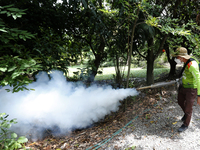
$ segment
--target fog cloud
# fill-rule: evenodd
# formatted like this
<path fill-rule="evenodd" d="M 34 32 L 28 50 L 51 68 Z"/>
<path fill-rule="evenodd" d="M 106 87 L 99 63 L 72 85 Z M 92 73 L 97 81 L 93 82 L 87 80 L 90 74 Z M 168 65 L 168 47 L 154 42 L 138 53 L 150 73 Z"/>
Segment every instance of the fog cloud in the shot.
<path fill-rule="evenodd" d="M 26 88 L 35 89 L 35 91 L 21 91 L 17 93 L 12 93 L 5 90 L 7 87 L 0 89 L 0 113 L 4 112 L 9 114 L 9 119 L 17 118 L 17 124 L 13 125 L 13 129 L 16 132 L 26 136 L 34 141 L 43 136 L 43 131 L 47 129 L 52 129 L 52 134 L 56 135 L 65 134 L 69 132 L 74 129 L 81 128 L 85 128 L 91 125 L 99 120 L 103 118 L 112 111 L 117 111 L 120 104 L 119 100 L 122 100 L 128 96 L 133 96 L 138 94 L 135 89 L 114 89 L 110 86 L 101 86 L 93 85 L 89 87 L 85 87 L 83 84 L 79 83 L 68 82 L 62 72 L 58 71 L 52 71 L 50 80 L 45 72 L 40 72 L 37 77 L 37 81 L 27 86 Z"/>

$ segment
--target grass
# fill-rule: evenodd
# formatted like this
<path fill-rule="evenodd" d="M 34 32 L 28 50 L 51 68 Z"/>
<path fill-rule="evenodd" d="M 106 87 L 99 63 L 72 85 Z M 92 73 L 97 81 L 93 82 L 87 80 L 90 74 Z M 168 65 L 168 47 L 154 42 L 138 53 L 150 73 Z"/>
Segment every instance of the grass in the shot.
<path fill-rule="evenodd" d="M 113 79 L 113 75 L 115 75 L 115 67 L 103 67 L 105 68 L 101 68 L 101 69 L 103 73 L 101 74 L 97 74 L 95 78 L 95 80 L 100 80 Z M 147 70 L 146 69 L 138 68 L 131 68 L 130 73 L 130 78 L 146 78 L 146 74 Z M 164 73 L 168 73 L 169 72 L 169 68 L 157 68 L 155 69 L 154 70 L 154 78 L 157 79 L 160 75 Z M 75 75 L 72 73 L 78 71 L 77 67 L 78 68 L 84 68 L 84 66 L 72 66 L 74 67 L 69 67 L 69 76 L 73 77 L 71 76 Z M 124 72 L 125 76 L 124 77 L 126 78 L 128 70 L 128 68 L 126 67 Z"/>

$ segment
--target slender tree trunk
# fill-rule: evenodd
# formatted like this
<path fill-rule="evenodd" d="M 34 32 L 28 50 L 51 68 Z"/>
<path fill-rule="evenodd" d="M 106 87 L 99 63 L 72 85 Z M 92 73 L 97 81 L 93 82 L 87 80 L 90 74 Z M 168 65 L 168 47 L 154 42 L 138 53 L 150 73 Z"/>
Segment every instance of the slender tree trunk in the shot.
<path fill-rule="evenodd" d="M 137 22 L 138 18 L 136 18 L 134 22 L 133 28 L 132 29 L 131 42 L 130 49 L 128 55 L 128 68 L 127 79 L 126 88 L 128 88 L 129 84 L 130 71 L 131 65 L 131 57 L 133 49 L 133 41 L 134 37 L 135 29 L 137 25 Z M 138 17 L 139 13 L 139 9 L 138 7 L 136 14 Z"/>
<path fill-rule="evenodd" d="M 116 62 L 115 60 L 116 66 L 115 68 L 116 72 L 116 79 L 115 79 L 117 84 L 117 88 L 118 86 L 120 89 L 122 82 L 122 70 L 120 68 L 120 64 L 118 54 L 116 54 Z"/>
<path fill-rule="evenodd" d="M 130 71 L 131 65 L 131 59 L 133 48 L 133 41 L 134 37 L 135 29 L 137 25 L 138 18 L 139 17 L 135 18 L 134 24 L 132 29 L 131 42 L 130 49 L 128 55 L 128 70 L 127 77 L 126 88 L 128 88 L 129 84 Z M 127 99 L 125 99 L 125 102 L 124 111 L 126 111 L 127 105 Z M 139 9 L 138 7 L 136 14 L 138 17 L 139 13 Z"/>

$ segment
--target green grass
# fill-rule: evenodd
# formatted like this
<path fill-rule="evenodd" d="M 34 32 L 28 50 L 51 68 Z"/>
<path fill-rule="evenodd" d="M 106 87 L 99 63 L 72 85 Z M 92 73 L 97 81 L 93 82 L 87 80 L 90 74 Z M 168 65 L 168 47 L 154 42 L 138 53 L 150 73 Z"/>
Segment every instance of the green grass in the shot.
<path fill-rule="evenodd" d="M 115 68 L 113 67 L 103 67 L 105 68 L 101 68 L 101 69 L 103 73 L 102 74 L 98 74 L 96 75 L 95 80 L 100 80 L 113 79 L 113 75 L 115 75 Z M 138 68 L 131 68 L 130 73 L 130 78 L 137 78 L 135 77 L 142 78 L 146 78 L 146 74 L 147 70 L 146 69 Z M 169 68 L 156 68 L 158 69 L 154 69 L 154 77 L 155 79 L 159 77 L 162 73 L 167 73 L 169 72 Z M 73 77 L 73 72 L 75 72 L 79 70 L 76 68 L 82 68 L 85 66 L 72 66 L 74 67 L 69 67 L 69 76 Z M 128 70 L 127 72 L 127 68 L 128 69 L 126 66 L 124 73 L 125 75 L 124 77 L 126 78 Z"/>

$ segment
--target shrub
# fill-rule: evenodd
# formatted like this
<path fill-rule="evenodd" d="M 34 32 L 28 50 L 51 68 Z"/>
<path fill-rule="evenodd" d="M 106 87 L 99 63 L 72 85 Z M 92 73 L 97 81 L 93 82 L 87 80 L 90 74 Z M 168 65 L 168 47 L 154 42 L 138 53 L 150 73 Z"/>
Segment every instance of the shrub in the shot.
<path fill-rule="evenodd" d="M 24 147 L 23 144 L 24 143 L 25 143 L 29 140 L 26 137 L 22 136 L 18 138 L 17 134 L 9 130 L 9 128 L 10 128 L 12 124 L 17 124 L 16 119 L 8 120 L 7 119 L 8 115 L 5 114 L 7 113 L 0 113 L 0 149 L 3 150 L 13 150 L 18 149 Z"/>

